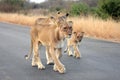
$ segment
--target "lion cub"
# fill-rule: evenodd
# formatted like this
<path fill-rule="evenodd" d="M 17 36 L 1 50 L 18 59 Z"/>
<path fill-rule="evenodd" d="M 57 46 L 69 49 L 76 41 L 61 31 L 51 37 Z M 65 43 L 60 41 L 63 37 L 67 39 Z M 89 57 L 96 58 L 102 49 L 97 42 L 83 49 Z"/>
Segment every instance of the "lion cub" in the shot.
<path fill-rule="evenodd" d="M 81 41 L 84 35 L 84 32 L 73 32 L 73 33 L 70 39 L 67 40 L 67 47 L 64 52 L 67 52 L 69 56 L 72 56 L 72 51 L 71 52 L 70 47 L 73 47 L 74 51 L 74 55 L 73 56 L 76 58 L 80 58 L 81 56 L 80 52 L 78 48 Z"/>

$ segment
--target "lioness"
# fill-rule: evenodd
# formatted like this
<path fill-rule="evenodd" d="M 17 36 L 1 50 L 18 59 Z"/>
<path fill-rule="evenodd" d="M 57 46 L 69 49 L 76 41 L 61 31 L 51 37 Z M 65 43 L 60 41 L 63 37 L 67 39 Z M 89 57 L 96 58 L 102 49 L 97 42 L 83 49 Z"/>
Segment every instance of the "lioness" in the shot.
<path fill-rule="evenodd" d="M 72 51 L 70 49 L 71 45 L 74 49 L 74 57 L 79 58 L 81 57 L 81 55 L 78 48 L 79 47 L 79 43 L 80 43 L 83 37 L 84 33 L 85 32 L 73 32 L 73 33 L 70 39 L 67 40 L 67 47 L 65 51 L 63 52 L 67 52 L 69 56 L 72 56 Z"/>
<path fill-rule="evenodd" d="M 54 24 L 55 23 L 53 19 L 52 20 L 52 15 L 51 17 L 45 18 L 39 18 L 35 20 L 35 25 L 46 24 Z M 55 14 L 54 18 L 57 19 L 62 16 L 60 11 L 58 11 L 56 15 Z"/>
<path fill-rule="evenodd" d="M 45 24 L 49 24 L 47 23 L 52 24 L 53 24 L 53 22 L 51 18 L 38 18 L 37 20 L 36 18 L 35 25 Z"/>
<path fill-rule="evenodd" d="M 38 66 L 38 69 L 45 69 L 45 65 L 44 67 L 43 65 L 40 58 L 39 59 L 38 49 L 38 45 L 42 45 L 46 46 L 49 52 L 48 55 L 51 56 L 53 61 L 54 61 L 54 65 L 53 69 L 56 71 L 59 71 L 59 73 L 63 73 L 65 72 L 65 68 L 63 64 L 61 63 L 59 59 L 60 57 L 60 55 L 56 56 L 58 55 L 56 55 L 58 51 L 59 52 L 61 53 L 61 49 L 59 49 L 63 46 L 61 46 L 62 42 L 61 44 L 62 40 L 63 40 L 67 37 L 70 37 L 72 33 L 72 23 L 71 21 L 67 22 L 65 18 L 69 15 L 67 13 L 63 18 L 63 16 L 58 18 L 56 22 L 57 24 L 58 25 L 54 24 L 46 24 L 38 25 L 31 27 L 30 34 L 31 32 L 31 51 L 30 51 L 31 53 L 29 54 L 31 54 L 33 50 L 32 66 Z M 26 58 L 29 58 L 30 56 L 30 55 L 26 55 Z M 56 20 L 53 18 L 52 18 L 52 19 Z"/>

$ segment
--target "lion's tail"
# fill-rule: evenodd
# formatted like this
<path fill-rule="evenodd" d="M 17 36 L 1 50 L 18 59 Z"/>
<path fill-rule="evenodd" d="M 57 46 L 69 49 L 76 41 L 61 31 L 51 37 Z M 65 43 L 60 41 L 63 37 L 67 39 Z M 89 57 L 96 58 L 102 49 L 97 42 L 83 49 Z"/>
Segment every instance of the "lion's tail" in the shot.
<path fill-rule="evenodd" d="M 25 59 L 28 60 L 31 56 L 33 52 L 33 41 L 31 39 L 31 45 L 29 54 L 25 55 Z"/>

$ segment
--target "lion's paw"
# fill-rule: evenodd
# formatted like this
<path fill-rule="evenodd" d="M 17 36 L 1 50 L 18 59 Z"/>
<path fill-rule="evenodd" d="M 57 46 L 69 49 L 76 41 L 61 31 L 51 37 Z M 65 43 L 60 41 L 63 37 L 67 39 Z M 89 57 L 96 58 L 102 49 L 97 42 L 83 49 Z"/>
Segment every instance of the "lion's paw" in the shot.
<path fill-rule="evenodd" d="M 66 71 L 65 67 L 63 66 L 65 65 L 59 65 L 61 66 L 57 66 L 57 69 L 59 73 L 65 73 Z"/>
<path fill-rule="evenodd" d="M 57 68 L 56 64 L 55 66 L 54 64 L 53 69 L 54 71 L 58 71 Z"/>
<path fill-rule="evenodd" d="M 47 65 L 53 65 L 54 63 L 52 59 L 51 61 L 47 61 Z"/>
<path fill-rule="evenodd" d="M 44 70 L 45 68 L 46 67 L 41 64 L 39 64 L 38 67 L 39 70 Z"/>

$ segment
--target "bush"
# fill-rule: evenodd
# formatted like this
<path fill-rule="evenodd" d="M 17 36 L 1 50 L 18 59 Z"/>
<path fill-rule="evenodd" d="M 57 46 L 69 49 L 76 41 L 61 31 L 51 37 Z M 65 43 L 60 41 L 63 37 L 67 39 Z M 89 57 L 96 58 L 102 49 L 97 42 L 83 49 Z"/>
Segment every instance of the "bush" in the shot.
<path fill-rule="evenodd" d="M 76 16 L 83 15 L 87 15 L 89 10 L 88 5 L 84 3 L 76 3 L 72 5 L 70 11 L 71 15 Z"/>
<path fill-rule="evenodd" d="M 90 14 L 95 16 L 100 17 L 103 19 L 105 19 L 112 18 L 116 20 L 120 20 L 120 0 L 99 0 L 98 5 L 99 6 L 93 7 L 89 7 L 87 4 L 83 3 L 76 3 L 72 5 L 70 9 L 70 13 L 74 16 L 82 15 L 86 15 Z"/>
<path fill-rule="evenodd" d="M 58 6 L 56 7 L 52 7 L 49 9 L 51 13 L 52 12 L 59 11 L 63 10 L 63 8 Z"/>
<path fill-rule="evenodd" d="M 23 8 L 24 6 L 24 2 L 25 4 L 26 0 L 0 0 L 0 11 L 5 12 L 15 12 Z"/>
<path fill-rule="evenodd" d="M 99 2 L 98 9 L 99 7 L 99 12 L 101 12 L 100 15 L 104 16 L 102 14 L 109 16 L 110 16 L 114 19 L 116 20 L 120 19 L 120 0 L 100 0 Z"/>
<path fill-rule="evenodd" d="M 91 7 L 93 8 L 90 8 L 90 14 L 96 17 L 101 17 L 99 18 L 105 19 L 109 18 L 109 15 L 106 13 L 101 12 L 99 9 L 100 8 L 95 7 Z"/>

